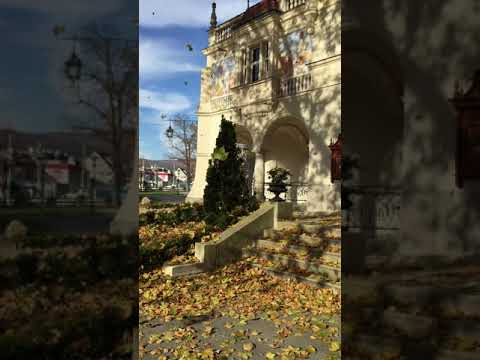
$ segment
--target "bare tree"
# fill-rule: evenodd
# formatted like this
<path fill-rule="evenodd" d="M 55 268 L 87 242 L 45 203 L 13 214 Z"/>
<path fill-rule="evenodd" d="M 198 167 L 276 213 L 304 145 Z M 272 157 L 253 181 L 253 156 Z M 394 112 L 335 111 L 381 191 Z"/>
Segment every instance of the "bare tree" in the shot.
<path fill-rule="evenodd" d="M 189 185 L 193 179 L 194 173 L 194 162 L 196 154 L 197 142 L 197 122 L 192 120 L 185 114 L 176 114 L 170 119 L 173 132 L 171 138 L 169 138 L 170 144 L 170 158 L 180 160 L 183 164 L 186 172 L 187 180 L 187 190 L 189 190 Z"/>
<path fill-rule="evenodd" d="M 117 207 L 121 205 L 121 195 L 122 189 L 126 182 L 126 174 L 130 173 L 133 162 L 126 158 L 132 155 L 135 144 L 137 111 L 138 105 L 138 49 L 136 41 L 130 41 L 119 36 L 112 36 L 110 30 L 108 35 L 104 34 L 98 26 L 92 26 L 83 30 L 77 40 L 80 46 L 80 52 L 82 59 L 82 75 L 75 86 L 78 103 L 88 108 L 96 115 L 93 121 L 84 121 L 79 127 L 90 130 L 94 135 L 102 138 L 110 144 L 112 161 L 114 203 Z"/>

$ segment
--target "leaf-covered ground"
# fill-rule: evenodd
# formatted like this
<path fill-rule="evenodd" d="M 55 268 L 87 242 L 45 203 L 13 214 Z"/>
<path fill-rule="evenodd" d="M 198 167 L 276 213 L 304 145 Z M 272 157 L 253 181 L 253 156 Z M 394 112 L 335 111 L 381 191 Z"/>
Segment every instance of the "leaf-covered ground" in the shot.
<path fill-rule="evenodd" d="M 336 290 L 315 288 L 308 285 L 272 277 L 260 269 L 251 268 L 245 261 L 221 268 L 214 272 L 193 277 L 172 279 L 164 276 L 160 270 L 142 274 L 140 281 L 140 356 L 144 359 L 334 359 L 340 358 L 340 298 Z"/>

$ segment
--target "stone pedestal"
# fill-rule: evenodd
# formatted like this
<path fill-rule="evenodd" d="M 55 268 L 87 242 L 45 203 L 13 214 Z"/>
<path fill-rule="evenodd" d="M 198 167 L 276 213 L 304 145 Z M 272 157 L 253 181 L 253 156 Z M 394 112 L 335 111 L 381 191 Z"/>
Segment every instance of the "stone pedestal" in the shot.
<path fill-rule="evenodd" d="M 258 151 L 255 155 L 255 167 L 254 171 L 255 183 L 255 188 L 256 196 L 259 201 L 263 201 L 264 199 L 264 189 L 265 173 L 265 169 L 264 154 Z"/>
<path fill-rule="evenodd" d="M 277 207 L 278 220 L 279 219 L 292 219 L 293 217 L 293 207 L 294 207 L 292 202 L 283 201 L 281 202 L 274 202 Z"/>

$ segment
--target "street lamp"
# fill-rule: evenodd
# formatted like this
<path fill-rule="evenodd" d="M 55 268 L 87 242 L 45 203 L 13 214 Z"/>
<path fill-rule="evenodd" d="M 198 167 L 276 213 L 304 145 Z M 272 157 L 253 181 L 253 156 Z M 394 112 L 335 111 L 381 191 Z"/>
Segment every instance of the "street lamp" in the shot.
<path fill-rule="evenodd" d="M 171 124 L 166 131 L 166 135 L 168 139 L 172 139 L 174 134 L 174 131 L 172 127 L 171 128 Z"/>
<path fill-rule="evenodd" d="M 83 66 L 82 62 L 75 52 L 75 48 L 76 40 L 75 38 L 74 47 L 72 53 L 69 59 L 65 62 L 64 69 L 66 77 L 73 83 L 81 79 L 82 66 Z"/>

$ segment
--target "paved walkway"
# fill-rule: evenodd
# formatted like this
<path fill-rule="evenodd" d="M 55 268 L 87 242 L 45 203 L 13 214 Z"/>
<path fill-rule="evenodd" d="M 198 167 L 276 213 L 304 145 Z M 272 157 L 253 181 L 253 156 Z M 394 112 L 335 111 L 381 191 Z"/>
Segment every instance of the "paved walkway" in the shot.
<path fill-rule="evenodd" d="M 193 277 L 171 279 L 157 272 L 142 275 L 140 287 L 140 355 L 142 359 L 282 359 L 340 359 L 340 320 L 339 297 L 330 289 L 320 289 L 293 281 L 276 278 L 259 269 L 251 269 L 244 261 L 214 271 Z"/>
<path fill-rule="evenodd" d="M 340 359 L 340 351 L 334 352 L 330 350 L 333 339 L 340 343 L 339 335 L 340 317 L 316 317 L 304 312 L 290 315 L 279 312 L 261 313 L 252 320 L 242 322 L 229 316 L 213 315 L 209 317 L 181 321 L 175 320 L 167 323 L 151 321 L 141 325 L 141 335 L 140 339 L 142 358 L 146 360 L 169 359 L 180 359 L 182 355 L 187 359 L 203 358 L 208 359 L 284 359 Z M 310 322 L 314 330 L 305 328 L 300 324 Z"/>

